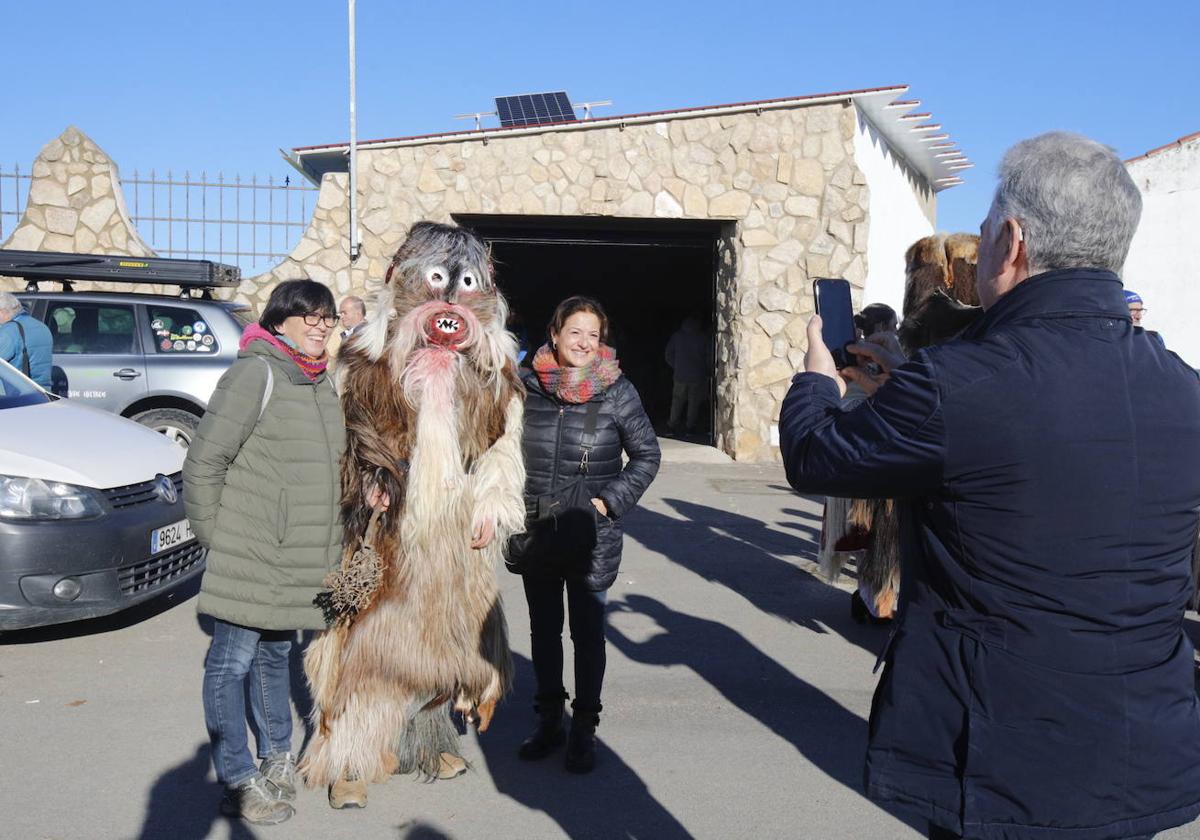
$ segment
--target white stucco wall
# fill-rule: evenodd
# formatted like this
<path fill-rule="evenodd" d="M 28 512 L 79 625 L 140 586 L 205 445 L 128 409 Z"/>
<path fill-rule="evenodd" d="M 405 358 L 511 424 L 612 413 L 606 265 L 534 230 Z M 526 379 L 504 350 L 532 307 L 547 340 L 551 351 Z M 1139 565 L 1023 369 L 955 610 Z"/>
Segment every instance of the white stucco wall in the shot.
<path fill-rule="evenodd" d="M 865 283 L 862 304 L 883 302 L 901 314 L 905 277 L 904 254 L 909 246 L 918 239 L 934 232 L 933 208 L 934 199 L 924 177 L 895 155 L 882 136 L 859 111 L 854 141 L 856 162 L 866 177 L 869 190 L 868 275 Z"/>
<path fill-rule="evenodd" d="M 1126 167 L 1143 195 L 1143 214 L 1124 268 L 1125 285 L 1143 297 L 1147 311 L 1144 317 L 1144 327 L 1161 333 L 1168 347 L 1194 367 L 1200 367 L 1200 330 L 1195 329 L 1200 307 L 1200 194 L 1200 136 L 1193 136 L 1179 144 L 1129 162 Z"/>

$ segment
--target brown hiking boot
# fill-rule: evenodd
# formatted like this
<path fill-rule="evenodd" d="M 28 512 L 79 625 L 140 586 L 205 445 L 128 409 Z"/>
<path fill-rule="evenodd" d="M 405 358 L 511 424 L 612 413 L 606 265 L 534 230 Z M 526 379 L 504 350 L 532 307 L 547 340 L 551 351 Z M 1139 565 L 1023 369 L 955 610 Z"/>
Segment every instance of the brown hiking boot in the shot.
<path fill-rule="evenodd" d="M 367 803 L 367 782 L 357 779 L 342 778 L 329 787 L 328 799 L 330 806 L 335 809 L 358 808 L 365 808 Z"/>
<path fill-rule="evenodd" d="M 452 753 L 442 752 L 440 755 L 440 766 L 436 779 L 443 780 L 453 779 L 466 773 L 467 769 L 467 762 L 461 757 Z"/>
<path fill-rule="evenodd" d="M 220 810 L 223 815 L 240 819 L 256 825 L 272 825 L 281 823 L 291 818 L 296 812 L 291 804 L 276 797 L 276 788 L 259 774 L 234 787 L 227 788 L 220 804 Z"/>

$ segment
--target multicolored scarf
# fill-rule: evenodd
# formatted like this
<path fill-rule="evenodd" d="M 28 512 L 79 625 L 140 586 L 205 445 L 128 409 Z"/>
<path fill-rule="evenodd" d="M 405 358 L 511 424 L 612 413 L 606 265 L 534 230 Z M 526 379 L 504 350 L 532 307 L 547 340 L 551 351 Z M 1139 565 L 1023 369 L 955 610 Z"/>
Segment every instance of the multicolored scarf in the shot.
<path fill-rule="evenodd" d="M 575 404 L 586 403 L 595 396 L 602 393 L 620 377 L 621 373 L 614 349 L 606 345 L 601 345 L 596 357 L 584 367 L 561 366 L 549 344 L 545 344 L 536 353 L 532 363 L 532 367 L 544 389 L 565 402 Z"/>
<path fill-rule="evenodd" d="M 270 333 L 257 323 L 252 323 L 245 328 L 239 344 L 239 349 L 244 349 L 253 341 L 262 340 L 284 352 L 295 361 L 307 378 L 314 381 L 325 371 L 328 363 L 328 355 L 324 354 L 318 358 L 305 353 L 295 346 L 283 336 Z"/>

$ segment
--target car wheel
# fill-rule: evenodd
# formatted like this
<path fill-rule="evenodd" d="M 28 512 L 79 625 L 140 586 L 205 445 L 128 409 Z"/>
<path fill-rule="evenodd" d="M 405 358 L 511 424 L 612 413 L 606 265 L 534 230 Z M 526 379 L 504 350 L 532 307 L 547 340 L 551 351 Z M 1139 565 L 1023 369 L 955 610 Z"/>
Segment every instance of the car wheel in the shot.
<path fill-rule="evenodd" d="M 184 448 L 188 448 L 195 436 L 200 420 L 198 416 L 185 410 L 169 408 L 160 408 L 141 412 L 132 416 L 133 420 L 163 434 Z"/>

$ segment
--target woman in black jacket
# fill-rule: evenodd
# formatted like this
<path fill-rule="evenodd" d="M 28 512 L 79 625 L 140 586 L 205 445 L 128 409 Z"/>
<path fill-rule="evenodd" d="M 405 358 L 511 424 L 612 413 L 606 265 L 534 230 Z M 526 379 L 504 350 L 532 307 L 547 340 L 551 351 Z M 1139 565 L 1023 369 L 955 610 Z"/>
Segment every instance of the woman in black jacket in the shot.
<path fill-rule="evenodd" d="M 605 344 L 609 319 L 598 302 L 578 295 L 560 303 L 549 327 L 550 343 L 541 347 L 523 378 L 527 390 L 523 442 L 527 476 L 525 491 L 527 510 L 537 511 L 537 497 L 585 475 L 587 493 L 594 508 L 595 548 L 580 557 L 551 557 L 537 550 L 537 540 L 524 552 L 510 554 L 509 569 L 522 575 L 530 614 L 533 663 L 537 681 L 536 709 L 539 719 L 535 732 L 522 744 L 518 755 L 527 761 L 543 758 L 567 740 L 566 769 L 578 773 L 590 773 L 595 761 L 595 731 L 601 709 L 601 688 L 605 667 L 604 614 L 608 590 L 618 574 L 623 540 L 621 517 L 632 510 L 657 473 L 661 456 L 656 435 L 634 386 L 621 373 L 614 350 Z M 563 594 L 564 586 L 575 657 L 575 699 L 569 740 L 563 730 L 564 703 L 562 633 L 564 618 Z M 630 459 L 622 469 L 622 450 Z"/>

